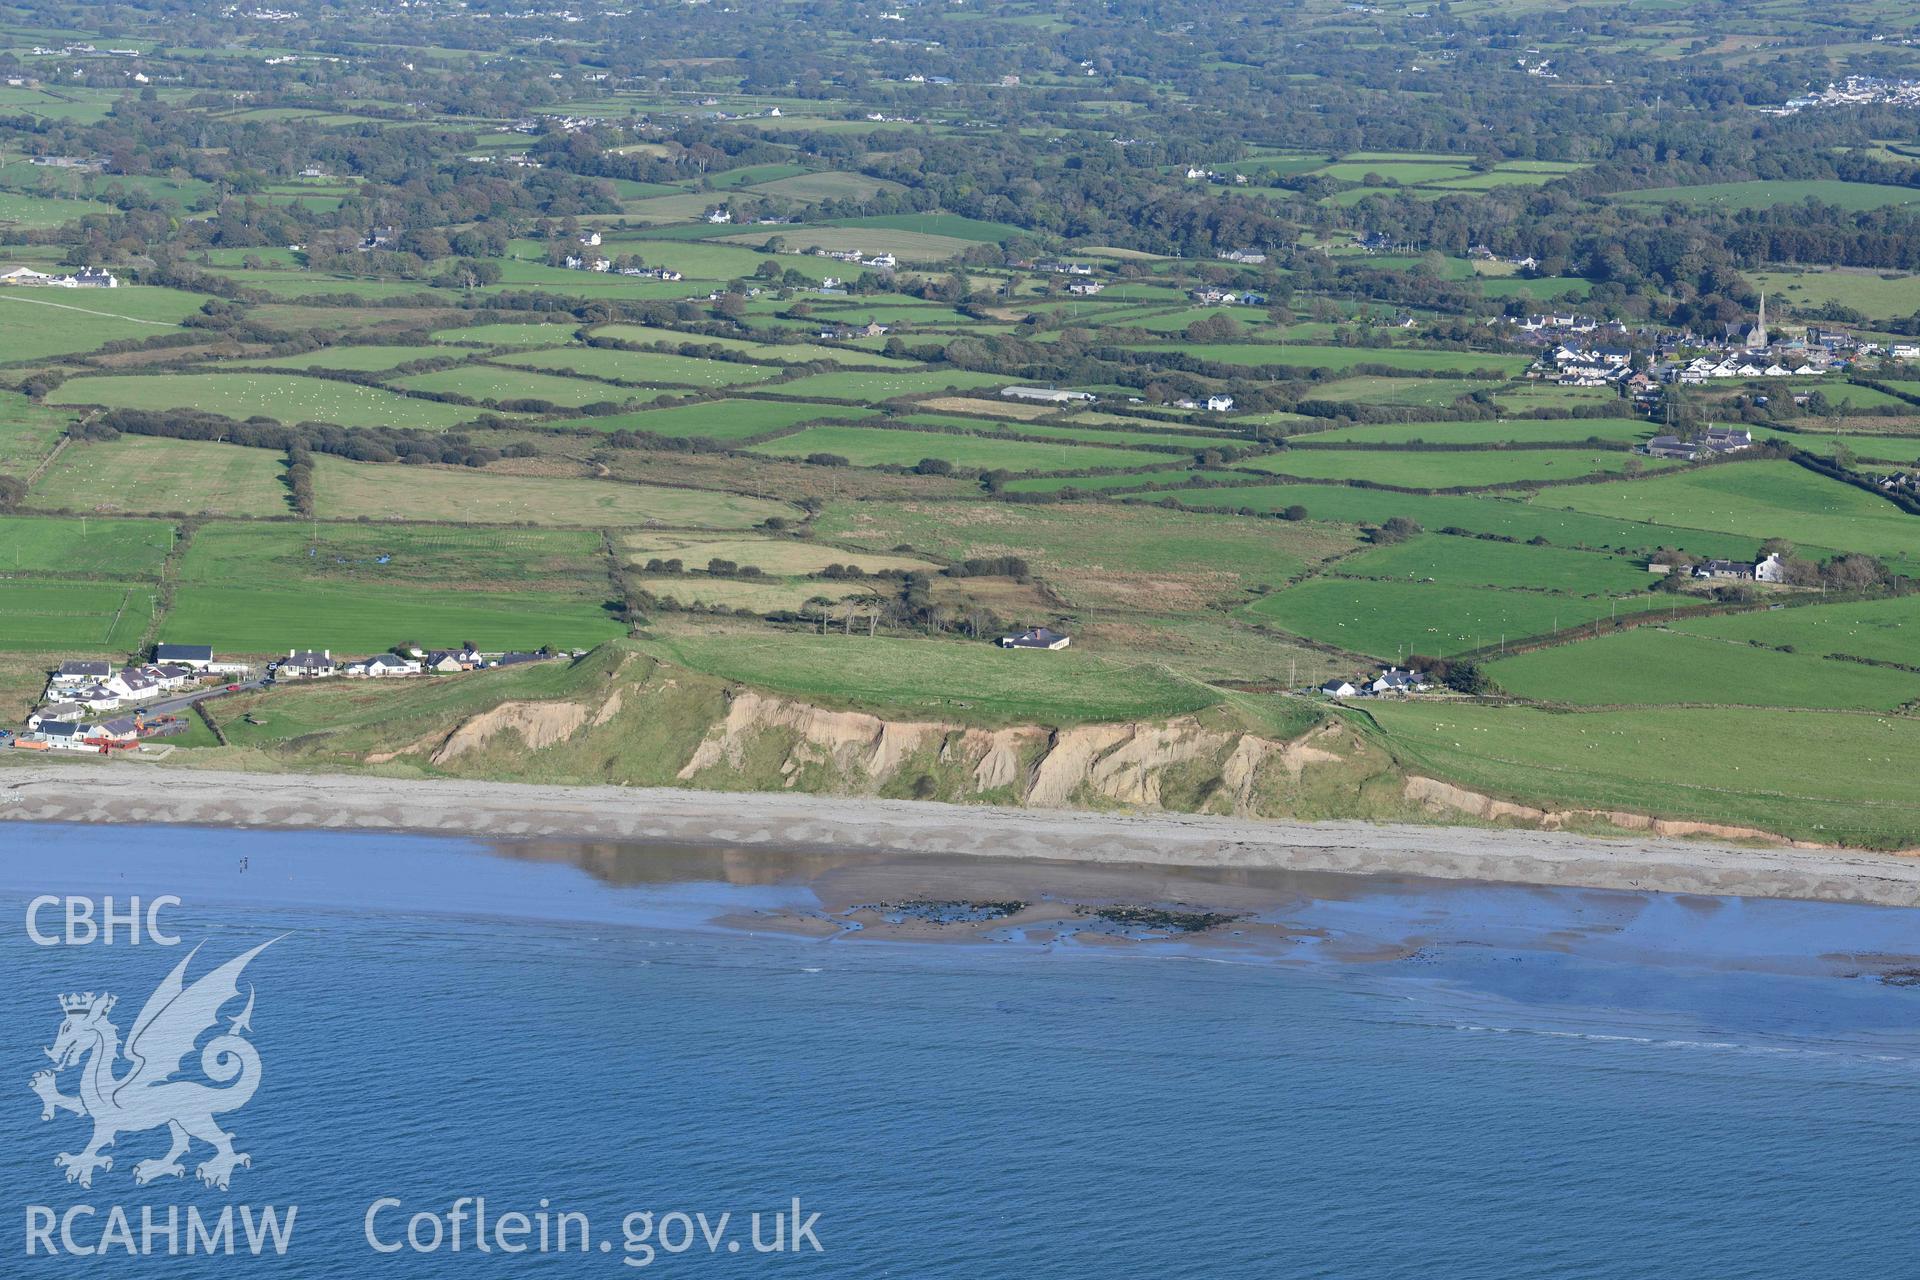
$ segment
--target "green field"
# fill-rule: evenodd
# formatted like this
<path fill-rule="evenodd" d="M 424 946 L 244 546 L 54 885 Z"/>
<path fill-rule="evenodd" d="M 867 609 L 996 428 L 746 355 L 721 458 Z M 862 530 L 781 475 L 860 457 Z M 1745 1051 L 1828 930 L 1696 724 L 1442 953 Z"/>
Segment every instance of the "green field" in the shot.
<path fill-rule="evenodd" d="M 779 178 L 755 185 L 752 189 L 759 193 L 802 202 L 814 202 L 830 199 L 864 199 L 881 192 L 903 190 L 896 183 L 859 174 L 836 171 L 819 171 Z"/>
<path fill-rule="evenodd" d="M 802 575 L 816 573 L 832 565 L 853 565 L 870 574 L 893 570 L 934 572 L 940 564 L 921 557 L 863 550 L 854 550 L 801 538 L 733 537 L 655 531 L 625 536 L 621 545 L 636 570 L 652 559 L 680 559 L 689 570 L 703 568 L 714 558 L 729 560 L 740 566 L 752 566 L 772 575 Z"/>
<path fill-rule="evenodd" d="M 1492 488 L 1527 481 L 1565 481 L 1599 473 L 1623 473 L 1643 467 L 1656 470 L 1673 464 L 1671 460 L 1646 458 L 1621 450 L 1515 449 L 1447 451 L 1409 451 L 1298 449 L 1237 465 L 1236 469 L 1314 479 L 1361 479 L 1395 487 L 1437 489 L 1464 487 Z"/>
<path fill-rule="evenodd" d="M 0 361 L 25 361 L 72 353 L 92 351 L 109 342 L 140 341 L 179 331 L 179 322 L 198 311 L 207 299 L 200 295 L 167 288 L 128 285 L 114 290 L 77 290 L 0 287 Z"/>
<path fill-rule="evenodd" d="M 1747 276 L 1756 289 L 1765 289 L 1775 302 L 1810 309 L 1837 302 L 1876 318 L 1906 317 L 1920 309 L 1920 275 L 1850 268 L 1752 272 Z"/>
<path fill-rule="evenodd" d="M 1897 599 L 1805 607 L 1687 620 L 1676 624 L 1675 629 L 1689 634 L 1782 647 L 1817 656 L 1839 655 L 1907 666 L 1920 666 L 1920 596 L 1906 596 Z"/>
<path fill-rule="evenodd" d="M 1528 357 L 1509 354 L 1393 347 L 1384 348 L 1272 343 L 1218 344 L 1161 343 L 1149 345 L 1135 350 L 1176 353 L 1218 363 L 1249 366 L 1274 366 L 1342 371 L 1364 364 L 1414 372 L 1469 372 L 1494 371 L 1508 378 L 1521 373 L 1530 362 Z M 1476 388 L 1463 383 L 1462 395 Z"/>
<path fill-rule="evenodd" d="M 839 220 L 835 225 L 851 229 L 879 229 L 916 232 L 928 235 L 981 242 L 998 242 L 1023 233 L 1020 228 L 1011 224 L 984 221 L 951 213 L 936 212 L 882 215 Z"/>
<path fill-rule="evenodd" d="M 589 530 L 497 529 L 475 538 L 470 530 L 449 526 L 302 522 L 288 523 L 209 523 L 198 529 L 179 566 L 180 581 L 224 585 L 255 581 L 287 587 L 298 583 L 430 586 L 449 591 L 534 591 L 600 596 L 608 589 L 608 569 L 599 534 Z"/>
<path fill-rule="evenodd" d="M 36 404 L 20 393 L 0 390 L 0 475 L 25 477 L 48 455 L 74 417 L 73 413 Z"/>
<path fill-rule="evenodd" d="M 1920 674 L 1827 660 L 1812 654 L 1788 654 L 1642 626 L 1625 632 L 1526 653 L 1489 664 L 1488 673 L 1507 693 L 1537 701 L 1595 705 L 1708 704 L 1876 710 L 1892 709 L 1920 697 Z"/>
<path fill-rule="evenodd" d="M 665 576 L 637 576 L 631 579 L 638 587 L 661 600 L 682 606 L 698 605 L 768 614 L 780 611 L 799 611 L 823 601 L 832 603 L 873 594 L 875 589 L 843 581 L 767 577 L 752 581 L 695 574 Z"/>
<path fill-rule="evenodd" d="M 1280 586 L 1326 558 L 1351 549 L 1354 541 L 1346 532 L 1308 523 L 1286 524 L 1131 506 L 966 504 L 929 502 L 865 502 L 830 505 L 815 522 L 819 535 L 887 550 L 904 545 L 950 560 L 1014 555 L 1028 559 L 1056 590 L 1075 603 L 1197 608 L 1243 599 L 1250 590 Z"/>
<path fill-rule="evenodd" d="M 1652 579 L 1641 564 L 1628 558 L 1591 552 L 1428 534 L 1397 543 L 1372 548 L 1338 562 L 1333 571 L 1342 576 L 1442 583 L 1448 585 L 1529 588 L 1579 594 L 1629 594 L 1644 590 Z"/>
<path fill-rule="evenodd" d="M 1676 547 L 1704 556 L 1751 557 L 1760 539 L 1732 534 L 1680 528 L 1625 518 L 1611 518 L 1494 496 L 1405 494 L 1340 485 L 1303 483 L 1175 490 L 1132 496 L 1127 501 L 1174 501 L 1192 508 L 1279 512 L 1294 506 L 1304 507 L 1311 519 L 1376 524 L 1403 515 L 1434 531 L 1454 527 L 1526 541 L 1538 536 L 1557 546 L 1637 550 Z M 1621 488 L 1636 492 L 1654 481 L 1639 481 L 1630 486 L 1601 485 L 1548 491 L 1543 497 L 1592 489 Z"/>
<path fill-rule="evenodd" d="M 1717 465 L 1628 484 L 1576 486 L 1543 491 L 1532 498 L 1532 504 L 1745 535 L 1754 542 L 1781 537 L 1800 543 L 1869 553 L 1909 564 L 1920 562 L 1920 521 L 1879 497 L 1781 460 Z"/>
<path fill-rule="evenodd" d="M 136 645 L 152 618 L 155 606 L 154 584 L 99 583 L 91 582 L 62 583 L 21 580 L 0 585 L 0 651 L 58 650 L 67 652 L 125 654 Z"/>
<path fill-rule="evenodd" d="M 365 656 L 408 641 L 427 647 L 455 647 L 467 640 L 485 649 L 533 649 L 543 645 L 586 646 L 623 634 L 626 629 L 600 600 L 547 593 L 456 592 L 424 587 L 308 583 L 300 586 L 181 584 L 165 625 L 168 635 L 203 637 L 223 653 L 274 654 L 293 648 L 331 648 L 337 655 Z"/>
<path fill-rule="evenodd" d="M 536 347 L 557 345 L 571 340 L 579 326 L 573 324 L 501 322 L 435 330 L 431 335 L 435 341 L 445 343 L 471 343 L 498 346 L 517 346 Z"/>
<path fill-rule="evenodd" d="M 577 419 L 553 425 L 605 431 L 630 430 L 678 438 L 702 438 L 726 441 L 745 439 L 823 418 L 865 418 L 878 412 L 871 409 L 765 400 L 725 399 L 672 407 Z"/>
<path fill-rule="evenodd" d="M 474 409 L 398 395 L 381 388 L 298 375 L 236 372 L 144 376 L 110 375 L 70 379 L 46 398 L 49 404 L 94 405 L 116 408 L 201 410 L 237 419 L 261 416 L 289 424 L 312 420 L 353 427 L 382 426 L 441 429 L 474 419 Z"/>
<path fill-rule="evenodd" d="M 1032 492 L 1055 493 L 1068 489 L 1087 491 L 1142 487 L 1150 488 L 1181 483 L 1192 472 L 1185 470 L 1162 470 L 1156 471 L 1088 476 L 1042 477 L 1021 478 L 1010 481 L 1004 488 L 1009 492 Z"/>
<path fill-rule="evenodd" d="M 1461 398 L 1478 392 L 1495 390 L 1506 385 L 1505 380 L 1445 378 L 1392 377 L 1383 375 L 1360 375 L 1318 384 L 1313 388 L 1312 398 L 1347 402 L 1429 408 L 1443 408 L 1452 405 Z"/>
<path fill-rule="evenodd" d="M 1920 719 L 1822 711 L 1646 708 L 1566 714 L 1530 709 L 1412 700 L 1371 704 L 1366 713 L 1387 731 L 1394 752 L 1410 767 L 1495 794 L 1536 804 L 1584 806 L 1755 826 L 1797 838 L 1895 848 L 1920 844 L 1920 800 L 1912 795 L 1912 761 L 1920 757 Z"/>
<path fill-rule="evenodd" d="M 954 389 L 962 390 L 1006 384 L 1009 380 L 1002 375 L 952 368 L 942 368 L 924 371 L 882 372 L 832 372 L 813 375 L 780 385 L 780 394 L 861 401 L 878 401 L 900 396 L 929 394 Z"/>
<path fill-rule="evenodd" d="M 786 503 L 719 491 L 660 487 L 591 479 L 520 476 L 461 469 L 356 463 L 325 456 L 316 459 L 314 484 L 319 515 L 331 519 L 422 520 L 478 524 L 523 524 L 587 527 L 621 527 L 655 523 L 671 526 L 729 529 L 747 527 L 773 516 L 798 517 L 798 509 Z"/>
<path fill-rule="evenodd" d="M 1756 210 L 1782 204 L 1797 204 L 1811 200 L 1856 212 L 1920 203 L 1920 188 L 1830 180 L 1776 180 L 1733 182 L 1622 192 L 1611 199 L 1638 204 L 1673 202 L 1735 210 Z"/>
<path fill-rule="evenodd" d="M 1248 607 L 1249 615 L 1292 633 L 1371 657 L 1393 659 L 1416 653 L 1445 656 L 1533 636 L 1572 630 L 1585 623 L 1659 604 L 1647 596 L 1620 599 L 1454 585 L 1320 577 L 1261 599 Z"/>
<path fill-rule="evenodd" d="M 1047 444 L 949 433 L 878 428 L 825 426 L 805 429 L 752 447 L 754 452 L 781 457 L 802 457 L 816 453 L 837 454 L 860 466 L 911 465 L 928 458 L 943 459 L 959 467 L 1021 471 L 1047 471 L 1105 467 L 1141 467 L 1165 460 L 1165 455 L 1089 445 Z"/>
<path fill-rule="evenodd" d="M 458 394 L 475 400 L 502 403 L 521 401 L 546 402 L 566 409 L 592 403 L 629 401 L 637 393 L 593 380 L 487 365 L 466 365 L 397 379 L 393 386 L 425 392 Z M 470 420 L 475 414 L 475 409 L 446 405 L 432 405 Z M 425 400 L 408 403 L 433 404 Z"/>
<path fill-rule="evenodd" d="M 29 493 L 29 504 L 38 508 L 104 512 L 171 513 L 264 516 L 290 514 L 289 494 L 284 482 L 286 455 L 277 451 L 214 443 L 125 435 L 118 440 L 71 445 L 37 482 Z"/>
<path fill-rule="evenodd" d="M 330 347 L 286 356 L 268 356 L 223 362 L 217 367 L 224 369 L 266 368 L 319 369 L 359 372 L 382 372 L 413 361 L 457 357 L 467 354 L 434 345 L 350 345 Z"/>
<path fill-rule="evenodd" d="M 665 344 L 677 347 L 715 348 L 742 353 L 755 361 L 819 362 L 869 368 L 916 368 L 917 362 L 869 351 L 801 342 L 761 342 L 740 338 L 681 333 L 673 330 L 632 324 L 609 324 L 593 328 L 590 336 L 642 345 Z"/>
<path fill-rule="evenodd" d="M 1214 690 L 1162 667 L 1119 663 L 1078 652 L 1006 652 L 987 643 L 855 636 L 728 636 L 669 636 L 644 646 L 656 655 L 698 671 L 832 704 L 854 703 L 882 714 L 933 715 L 970 722 L 1063 724 L 1172 716 L 1201 709 L 1219 700 Z"/>
<path fill-rule="evenodd" d="M 500 356 L 498 362 L 522 368 L 566 372 L 636 383 L 715 387 L 760 381 L 777 376 L 780 370 L 768 366 L 693 358 L 654 352 L 634 352 L 601 348 L 575 347 Z M 603 392 L 602 399 L 614 394 Z"/>
<path fill-rule="evenodd" d="M 173 543 L 172 525 L 156 521 L 120 519 L 85 520 L 55 517 L 0 517 L 0 573 L 58 574 L 127 580 L 155 578 Z"/>
<path fill-rule="evenodd" d="M 1576 442 L 1594 437 L 1611 442 L 1636 442 L 1653 434 L 1653 426 L 1640 419 L 1510 419 L 1481 421 L 1374 424 L 1311 432 L 1295 439 L 1316 443 L 1324 442 L 1399 444 L 1418 442 L 1468 445 L 1513 443 L 1518 444 Z"/>

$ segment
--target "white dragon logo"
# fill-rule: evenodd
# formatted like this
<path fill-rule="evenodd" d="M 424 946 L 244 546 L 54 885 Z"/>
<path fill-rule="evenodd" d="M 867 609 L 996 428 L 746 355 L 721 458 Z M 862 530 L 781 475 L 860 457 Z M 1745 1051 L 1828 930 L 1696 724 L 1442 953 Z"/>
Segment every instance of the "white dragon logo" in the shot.
<path fill-rule="evenodd" d="M 137 1161 L 132 1170 L 136 1185 L 185 1174 L 180 1160 L 195 1138 L 212 1146 L 215 1152 L 195 1170 L 202 1183 L 225 1190 L 236 1166 L 251 1166 L 250 1155 L 234 1151 L 231 1134 L 222 1130 L 212 1117 L 239 1110 L 249 1102 L 261 1081 L 261 1062 L 256 1048 L 246 1039 L 255 1000 L 249 985 L 246 1008 L 201 1050 L 200 1065 L 207 1078 L 227 1087 L 217 1088 L 190 1079 L 174 1079 L 201 1035 L 220 1021 L 219 1009 L 237 996 L 241 971 L 275 939 L 242 954 L 187 986 L 184 975 L 198 947 L 183 958 L 145 1003 L 122 1050 L 118 1029 L 108 1017 L 118 997 L 90 993 L 61 996 L 63 1019 L 53 1046 L 45 1050 L 55 1067 L 35 1073 L 29 1085 L 42 1101 L 43 1122 L 62 1110 L 93 1119 L 93 1135 L 83 1152 L 57 1154 L 54 1163 L 65 1170 L 67 1180 L 89 1188 L 96 1169 L 112 1170 L 113 1157 L 101 1154 L 121 1134 L 167 1126 L 173 1145 L 163 1158 Z M 58 1092 L 58 1073 L 83 1061 L 77 1097 Z M 117 1077 L 113 1068 L 123 1052 L 133 1069 Z"/>

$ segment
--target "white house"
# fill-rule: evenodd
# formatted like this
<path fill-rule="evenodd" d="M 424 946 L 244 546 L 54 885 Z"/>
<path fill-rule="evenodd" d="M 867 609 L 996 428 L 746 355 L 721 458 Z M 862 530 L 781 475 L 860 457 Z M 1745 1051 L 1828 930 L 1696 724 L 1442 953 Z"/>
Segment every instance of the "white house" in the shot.
<path fill-rule="evenodd" d="M 330 650 L 314 651 L 297 651 L 289 648 L 287 657 L 279 661 L 274 674 L 277 680 L 325 678 L 338 674 L 340 666 L 331 658 Z"/>
<path fill-rule="evenodd" d="M 1071 644 L 1071 636 L 1055 631 L 1048 627 L 1042 626 L 1029 629 L 1017 635 L 1003 636 L 997 641 L 1000 647 L 1008 649 L 1030 649 L 1063 650 Z"/>
<path fill-rule="evenodd" d="M 105 661 L 70 660 L 62 662 L 51 678 L 50 686 L 71 686 L 97 683 L 107 680 L 112 674 L 111 664 Z"/>
<path fill-rule="evenodd" d="M 1227 412 L 1233 409 L 1235 402 L 1232 397 L 1221 395 L 1211 395 L 1205 402 L 1205 408 L 1212 412 Z"/>
<path fill-rule="evenodd" d="M 1753 575 L 1757 581 L 1771 583 L 1784 583 L 1786 579 L 1786 568 L 1781 556 L 1777 553 L 1770 553 L 1754 565 Z"/>
<path fill-rule="evenodd" d="M 1319 689 L 1324 695 L 1337 698 L 1350 697 L 1357 693 L 1356 687 L 1348 681 L 1337 679 L 1327 681 Z"/>
<path fill-rule="evenodd" d="M 422 674 L 423 666 L 419 660 L 390 653 L 385 653 L 363 660 L 348 663 L 343 669 L 344 674 L 351 677 L 382 678 Z"/>

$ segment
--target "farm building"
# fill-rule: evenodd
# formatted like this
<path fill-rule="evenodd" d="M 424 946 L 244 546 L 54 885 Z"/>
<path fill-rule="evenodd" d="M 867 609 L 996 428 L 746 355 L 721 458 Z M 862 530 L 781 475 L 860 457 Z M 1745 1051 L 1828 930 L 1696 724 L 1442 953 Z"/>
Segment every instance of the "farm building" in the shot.
<path fill-rule="evenodd" d="M 1032 649 L 1063 650 L 1071 644 L 1071 637 L 1044 626 L 1029 629 L 1016 635 L 1001 637 L 998 642 L 1000 647 L 1010 649 Z"/>
<path fill-rule="evenodd" d="M 1003 388 L 999 394 L 1007 398 L 1053 403 L 1069 403 L 1093 401 L 1096 397 L 1090 393 L 1076 391 L 1015 385 Z"/>

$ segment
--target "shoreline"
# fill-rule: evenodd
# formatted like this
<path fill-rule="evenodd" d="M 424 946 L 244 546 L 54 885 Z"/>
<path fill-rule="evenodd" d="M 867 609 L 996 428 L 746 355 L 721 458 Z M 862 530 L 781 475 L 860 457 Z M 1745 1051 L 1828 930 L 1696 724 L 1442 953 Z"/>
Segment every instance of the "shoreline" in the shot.
<path fill-rule="evenodd" d="M 1267 869 L 1724 896 L 1782 898 L 1906 907 L 1920 906 L 1920 858 L 1861 850 L 1747 847 L 1702 842 L 1463 827 L 1249 819 L 1161 812 L 1111 813 L 956 805 L 863 797 L 507 783 L 353 775 L 251 773 L 110 764 L 36 762 L 0 771 L 0 821 L 99 824 L 144 824 L 436 834 L 487 840 L 528 839 L 681 843 L 1166 867 Z"/>

